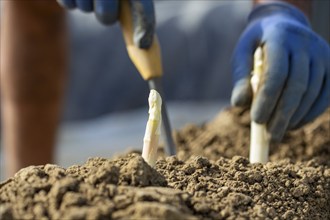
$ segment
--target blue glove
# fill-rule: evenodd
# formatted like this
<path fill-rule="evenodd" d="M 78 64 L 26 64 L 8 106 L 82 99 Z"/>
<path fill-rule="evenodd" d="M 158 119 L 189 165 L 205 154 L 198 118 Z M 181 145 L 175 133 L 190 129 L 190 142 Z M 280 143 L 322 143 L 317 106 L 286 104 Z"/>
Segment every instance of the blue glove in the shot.
<path fill-rule="evenodd" d="M 134 42 L 138 47 L 143 48 L 148 48 L 151 46 L 155 30 L 155 17 L 153 1 L 151 0 L 126 0 L 130 2 L 132 11 L 134 34 Z M 119 16 L 119 6 L 121 0 L 57 0 L 59 4 L 69 9 L 73 9 L 78 8 L 82 11 L 87 12 L 94 12 L 97 18 L 101 23 L 106 25 L 110 25 L 114 23 L 118 20 Z"/>
<path fill-rule="evenodd" d="M 233 106 L 246 106 L 251 104 L 252 100 L 252 92 L 250 84 L 250 76 L 253 65 L 253 54 L 258 45 L 263 45 L 265 49 L 266 63 L 266 69 L 264 74 L 264 78 L 259 86 L 259 90 L 252 104 L 251 111 L 251 119 L 260 124 L 266 123 L 268 132 L 272 141 L 277 142 L 281 140 L 286 130 L 297 128 L 311 121 L 323 112 L 330 104 L 330 51 L 328 43 L 315 33 L 311 28 L 307 19 L 300 10 L 287 3 L 270 3 L 258 6 L 252 11 L 249 17 L 249 23 L 242 35 L 234 52 L 233 59 L 233 68 L 234 88 L 232 93 L 231 102 Z"/>

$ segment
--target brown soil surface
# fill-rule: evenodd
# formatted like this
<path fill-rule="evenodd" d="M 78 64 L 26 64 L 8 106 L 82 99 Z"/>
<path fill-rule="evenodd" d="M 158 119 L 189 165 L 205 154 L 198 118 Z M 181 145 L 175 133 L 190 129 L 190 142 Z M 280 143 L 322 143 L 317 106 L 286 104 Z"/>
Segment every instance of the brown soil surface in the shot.
<path fill-rule="evenodd" d="M 175 133 L 175 138 L 179 149 L 178 154 L 178 158 L 184 160 L 193 155 L 199 155 L 204 156 L 211 160 L 218 160 L 220 157 L 231 158 L 236 155 L 248 157 L 250 140 L 250 122 L 249 111 L 236 108 L 230 108 L 220 113 L 210 122 L 201 126 L 191 124 L 186 126 L 179 131 Z M 307 161 L 312 160 L 316 161 L 320 164 L 330 166 L 330 109 L 329 109 L 319 117 L 312 123 L 308 124 L 302 128 L 294 131 L 288 132 L 285 136 L 281 144 L 271 146 L 270 151 L 270 161 L 277 161 L 281 159 L 288 159 L 292 162 Z"/>
<path fill-rule="evenodd" d="M 168 157 L 158 160 L 155 169 L 148 166 L 138 154 L 130 154 L 112 159 L 92 158 L 82 165 L 75 165 L 65 169 L 55 165 L 33 166 L 20 170 L 15 176 L 0 184 L 0 219 L 330 219 L 330 109 L 313 123 L 299 130 L 287 134 L 283 143 L 271 149 L 271 162 L 264 164 L 250 164 L 247 159 L 249 142 L 249 121 L 248 112 L 236 109 L 232 109 L 223 112 L 211 122 L 201 126 L 190 125 L 175 134 L 179 149 L 177 157 Z"/>

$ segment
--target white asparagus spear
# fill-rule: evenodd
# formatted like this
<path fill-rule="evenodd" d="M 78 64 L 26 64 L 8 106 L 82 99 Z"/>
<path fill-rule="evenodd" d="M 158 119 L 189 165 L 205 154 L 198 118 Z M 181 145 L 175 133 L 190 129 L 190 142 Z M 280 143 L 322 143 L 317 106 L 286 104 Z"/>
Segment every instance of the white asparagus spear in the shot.
<path fill-rule="evenodd" d="M 149 104 L 149 116 L 146 128 L 144 139 L 144 143 L 143 147 L 142 156 L 147 163 L 151 166 L 154 166 L 156 162 L 157 158 L 158 144 L 161 128 L 160 130 L 161 124 L 161 112 L 162 100 L 160 95 L 157 91 L 152 89 L 150 92 L 148 100 Z"/>
<path fill-rule="evenodd" d="M 265 124 L 259 124 L 251 120 L 250 146 L 250 163 L 267 163 L 269 155 L 269 140 Z M 251 84 L 253 92 L 253 95 L 255 98 L 262 75 L 264 71 L 264 57 L 262 48 L 259 46 L 256 50 L 254 54 L 254 65 L 251 80 Z"/>

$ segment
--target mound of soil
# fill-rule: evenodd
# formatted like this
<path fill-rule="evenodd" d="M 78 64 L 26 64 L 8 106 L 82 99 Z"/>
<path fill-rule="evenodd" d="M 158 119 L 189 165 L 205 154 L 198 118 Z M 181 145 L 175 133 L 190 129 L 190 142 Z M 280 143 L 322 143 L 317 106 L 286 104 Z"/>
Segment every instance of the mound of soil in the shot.
<path fill-rule="evenodd" d="M 201 126 L 191 124 L 186 126 L 182 129 L 175 133 L 175 137 L 178 149 L 178 158 L 184 160 L 190 157 L 190 155 L 199 155 L 204 156 L 211 160 L 216 160 L 221 157 L 230 158 L 237 155 L 241 156 L 248 157 L 249 153 L 250 137 L 250 115 L 248 110 L 236 108 L 230 108 L 220 113 L 210 122 Z M 289 159 L 293 162 L 315 160 L 324 165 L 330 166 L 330 109 L 329 109 L 319 117 L 312 123 L 308 124 L 302 128 L 291 132 L 287 132 L 282 143 L 276 145 L 270 146 L 270 161 L 277 161 L 281 159 Z"/>
<path fill-rule="evenodd" d="M 155 168 L 151 168 L 138 154 L 128 154 L 114 159 L 92 158 L 82 165 L 75 165 L 65 169 L 55 165 L 31 166 L 21 170 L 13 177 L 0 184 L 0 219 L 167 219 L 317 219 L 330 219 L 330 155 L 329 118 L 330 110 L 311 124 L 302 129 L 289 133 L 282 144 L 273 148 L 271 152 L 271 162 L 264 164 L 250 164 L 247 158 L 249 142 L 249 123 L 248 112 L 236 109 L 223 111 L 215 120 L 202 126 L 190 125 L 175 134 L 179 150 L 177 157 L 166 157 L 157 161 Z"/>

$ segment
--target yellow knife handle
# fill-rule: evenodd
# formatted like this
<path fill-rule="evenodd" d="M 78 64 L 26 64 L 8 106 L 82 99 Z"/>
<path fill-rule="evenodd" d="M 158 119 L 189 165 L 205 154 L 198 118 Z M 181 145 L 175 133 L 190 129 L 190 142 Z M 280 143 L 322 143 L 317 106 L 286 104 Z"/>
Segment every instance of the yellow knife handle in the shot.
<path fill-rule="evenodd" d="M 120 0 L 120 22 L 125 42 L 128 53 L 130 58 L 142 76 L 144 80 L 149 80 L 149 79 L 162 76 L 162 71 L 163 73 L 162 67 L 160 47 L 158 41 L 156 34 L 155 35 L 151 47 L 147 49 L 142 49 L 135 45 L 133 41 L 133 22 L 130 4 L 128 0 Z"/>

